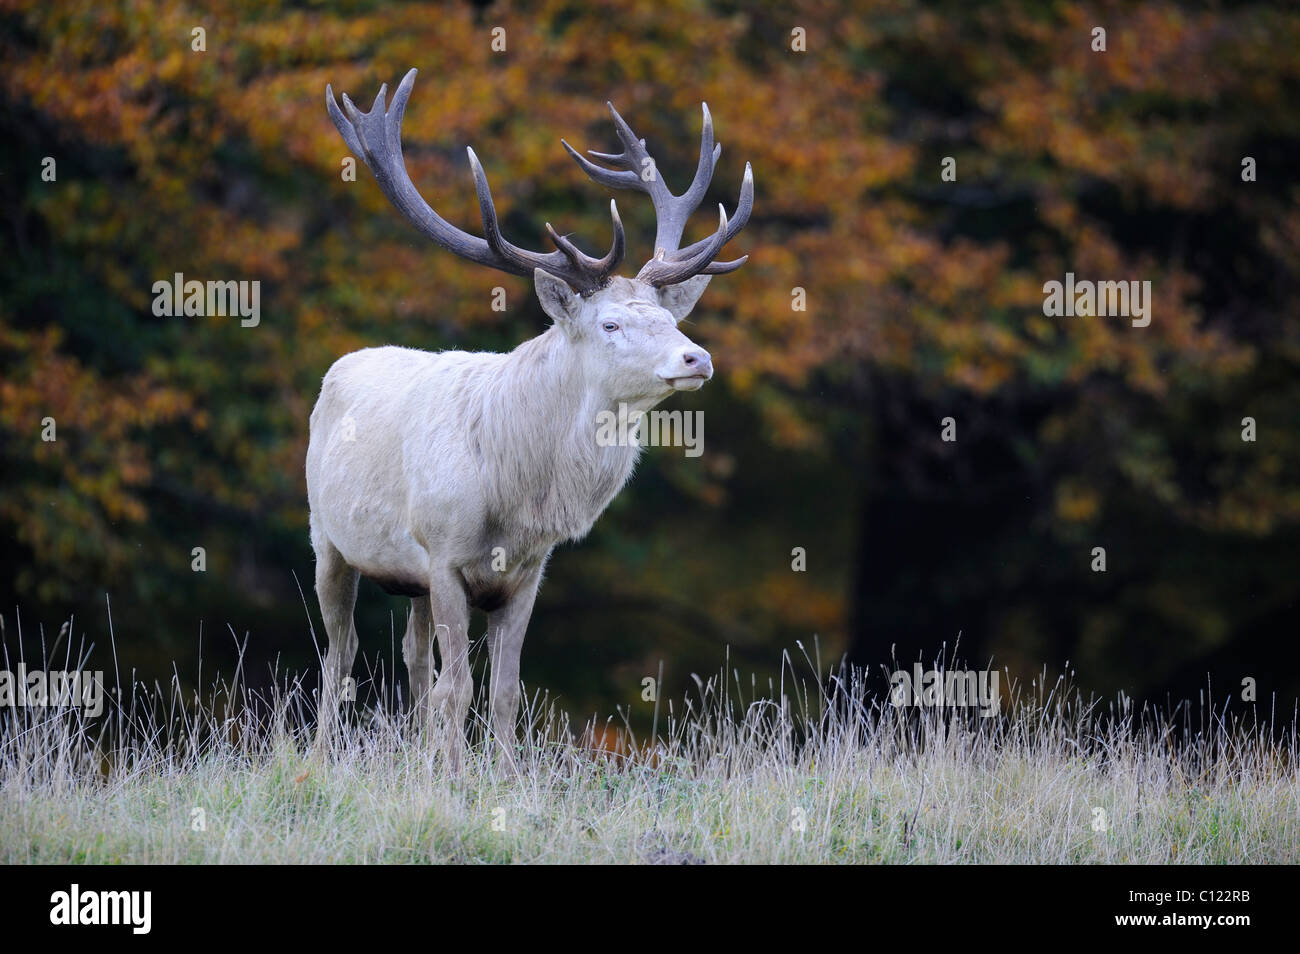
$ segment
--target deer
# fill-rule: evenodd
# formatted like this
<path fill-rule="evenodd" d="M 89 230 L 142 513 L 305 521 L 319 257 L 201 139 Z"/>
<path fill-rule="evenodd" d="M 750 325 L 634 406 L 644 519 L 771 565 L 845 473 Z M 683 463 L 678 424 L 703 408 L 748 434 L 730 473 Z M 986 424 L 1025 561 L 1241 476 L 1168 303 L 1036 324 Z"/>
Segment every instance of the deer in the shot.
<path fill-rule="evenodd" d="M 435 716 L 445 720 L 444 755 L 453 772 L 460 770 L 472 686 L 469 633 L 471 610 L 486 612 L 491 734 L 512 765 L 516 739 L 522 644 L 545 568 L 555 545 L 583 538 L 631 476 L 641 450 L 637 439 L 604 446 L 597 438 L 597 415 L 624 407 L 632 422 L 673 393 L 695 391 L 713 376 L 712 357 L 679 330 L 713 276 L 740 269 L 749 256 L 721 262 L 717 255 L 747 222 L 753 205 L 753 173 L 748 162 L 734 216 L 719 203 L 719 224 L 713 235 L 682 247 L 684 226 L 703 200 L 721 152 L 704 103 L 699 163 L 687 191 L 675 196 L 665 183 L 644 143 L 607 101 L 621 152 L 584 155 L 560 141 L 590 179 L 609 188 L 638 190 L 650 196 L 656 219 L 654 254 L 631 279 L 615 274 L 625 255 L 625 235 L 615 200 L 610 201 L 613 240 L 604 257 L 590 257 L 546 222 L 545 231 L 555 250 L 539 253 L 513 244 L 503 236 L 487 179 L 473 148 L 466 148 L 485 235 L 475 236 L 447 222 L 426 202 L 407 174 L 400 129 L 417 71 L 408 71 L 388 105 L 383 83 L 369 112 L 360 112 L 345 93 L 340 108 L 331 85 L 326 87 L 326 109 L 351 153 L 367 165 L 383 194 L 414 227 L 442 248 L 479 265 L 531 279 L 550 326 L 508 353 L 419 350 L 397 346 L 365 348 L 342 356 L 328 369 L 310 419 L 306 472 L 316 591 L 327 638 L 315 749 L 324 752 L 337 722 L 341 689 L 355 662 L 359 642 L 353 617 L 360 575 L 411 601 L 402 646 L 414 717 L 426 726 Z M 435 639 L 442 666 L 432 668 Z"/>

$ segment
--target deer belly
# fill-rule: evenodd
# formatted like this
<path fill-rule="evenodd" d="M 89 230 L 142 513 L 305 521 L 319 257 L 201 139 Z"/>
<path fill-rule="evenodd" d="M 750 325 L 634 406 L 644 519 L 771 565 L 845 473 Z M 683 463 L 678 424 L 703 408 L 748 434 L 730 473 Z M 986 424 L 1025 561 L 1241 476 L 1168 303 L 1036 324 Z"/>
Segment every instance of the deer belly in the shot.
<path fill-rule="evenodd" d="M 324 521 L 326 532 L 347 563 L 394 595 L 419 596 L 428 594 L 427 570 L 430 556 L 411 534 L 398 514 L 364 501 L 355 501 L 345 513 Z"/>

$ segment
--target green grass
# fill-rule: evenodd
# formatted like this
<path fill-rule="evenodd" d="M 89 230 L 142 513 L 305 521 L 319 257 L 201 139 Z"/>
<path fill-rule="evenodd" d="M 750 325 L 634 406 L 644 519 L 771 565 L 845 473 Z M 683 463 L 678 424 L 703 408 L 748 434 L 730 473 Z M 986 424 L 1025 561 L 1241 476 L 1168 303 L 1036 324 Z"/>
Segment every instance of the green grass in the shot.
<path fill-rule="evenodd" d="M 592 728 L 573 730 L 557 710 L 537 701 L 524 713 L 515 774 L 483 743 L 478 706 L 471 721 L 472 749 L 459 776 L 446 771 L 436 740 L 410 731 L 389 704 L 353 711 L 328 760 L 310 760 L 311 695 L 295 684 L 264 697 L 218 684 L 203 703 L 173 687 L 131 695 L 124 709 L 90 721 L 71 711 L 0 709 L 0 862 L 7 863 L 826 863 L 1294 863 L 1300 859 L 1300 793 L 1294 760 L 1295 725 L 1283 733 L 1208 717 L 1203 725 L 1088 705 L 1065 686 L 1012 688 L 998 717 L 983 719 L 949 709 L 900 710 L 865 693 L 860 675 L 841 671 L 824 693 L 814 680 L 786 688 L 785 704 L 728 693 L 716 678 L 690 699 L 665 702 L 658 741 L 634 744 L 632 757 L 615 757 L 584 744 Z M 1104 811 L 1104 829 L 1094 830 L 1095 809 Z"/>

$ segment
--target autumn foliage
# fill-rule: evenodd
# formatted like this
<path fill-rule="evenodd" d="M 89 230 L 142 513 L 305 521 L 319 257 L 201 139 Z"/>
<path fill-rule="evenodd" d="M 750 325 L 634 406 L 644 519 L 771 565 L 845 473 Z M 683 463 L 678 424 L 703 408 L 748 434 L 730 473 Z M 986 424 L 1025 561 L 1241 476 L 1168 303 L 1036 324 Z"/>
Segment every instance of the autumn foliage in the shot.
<path fill-rule="evenodd" d="M 709 102 L 723 151 L 706 208 L 733 207 L 745 161 L 755 168 L 756 211 L 728 252 L 752 256 L 741 272 L 713 279 L 689 333 L 713 353 L 719 374 L 706 390 L 671 404 L 706 412 L 703 457 L 655 449 L 589 541 L 556 554 L 524 655 L 524 674 L 582 701 L 631 702 L 660 658 L 673 678 L 717 665 L 725 649 L 761 668 L 797 639 L 871 663 L 955 640 L 1026 673 L 1072 660 L 1087 685 L 1151 690 L 1206 666 L 1268 666 L 1300 598 L 1300 186 L 1300 12 L 1267 5 L 1124 3 L 542 2 L 534 4 L 232 2 L 208 11 L 178 3 L 10 2 L 0 3 L 3 253 L 0 269 L 1 610 L 54 625 L 71 611 L 98 615 L 109 592 L 121 635 L 145 667 L 194 652 L 199 624 L 251 633 L 264 654 L 311 655 L 296 579 L 311 580 L 303 471 L 307 418 L 326 367 L 342 353 L 373 344 L 506 350 L 545 326 L 528 281 L 475 267 L 429 245 L 389 207 L 364 168 L 345 179 L 346 149 L 324 111 L 326 83 L 363 103 L 414 65 L 421 71 L 403 126 L 408 169 L 426 197 L 449 222 L 480 231 L 465 145 L 482 158 L 508 235 L 543 250 L 546 220 L 593 251 L 608 242 L 608 193 L 588 180 L 558 143 L 610 150 L 607 98 L 648 141 L 670 186 L 681 191 L 695 166 L 701 100 Z M 1153 322 L 1044 316 L 1043 284 L 1066 275 L 1153 283 Z M 262 321 L 154 316 L 151 286 L 180 272 L 201 279 L 261 281 Z M 645 260 L 654 228 L 650 202 L 618 195 L 633 261 Z M 362 651 L 388 651 L 390 600 L 363 590 Z M 716 215 L 700 213 L 686 241 L 716 228 Z M 1093 547 L 1107 548 L 1106 574 L 1089 569 Z M 493 287 L 506 288 L 506 311 L 491 310 Z M 192 571 L 193 547 L 205 548 L 206 573 Z M 791 570 L 794 547 L 807 551 L 807 571 Z M 940 439 L 944 417 L 956 421 L 957 441 Z M 57 441 L 41 440 L 44 419 L 56 420 Z"/>

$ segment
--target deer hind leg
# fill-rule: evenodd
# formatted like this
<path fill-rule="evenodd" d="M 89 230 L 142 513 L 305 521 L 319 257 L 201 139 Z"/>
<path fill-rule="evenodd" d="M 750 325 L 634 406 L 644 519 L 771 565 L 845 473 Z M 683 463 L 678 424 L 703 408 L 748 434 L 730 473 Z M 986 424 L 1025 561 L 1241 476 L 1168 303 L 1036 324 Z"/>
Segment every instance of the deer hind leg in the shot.
<path fill-rule="evenodd" d="M 429 699 L 430 714 L 442 715 L 445 726 L 445 750 L 449 767 L 453 773 L 460 771 L 465 743 L 464 727 L 472 695 L 472 683 L 468 649 L 469 608 L 462 586 L 449 570 L 435 576 L 430 585 L 430 603 L 434 632 L 437 639 L 442 664 Z"/>
<path fill-rule="evenodd" d="M 346 563 L 339 551 L 321 533 L 313 533 L 313 544 L 316 555 L 316 589 L 328 641 L 328 648 L 323 666 L 318 726 L 314 749 L 318 757 L 324 756 L 337 725 L 339 702 L 344 693 L 345 681 L 350 677 L 359 645 L 353 617 L 359 573 Z"/>
<path fill-rule="evenodd" d="M 429 707 L 429 696 L 432 688 L 431 675 L 434 632 L 430 597 L 413 597 L 407 627 L 402 643 L 403 657 L 408 671 L 410 699 L 410 707 L 413 717 L 413 724 L 418 727 L 426 726 Z"/>

